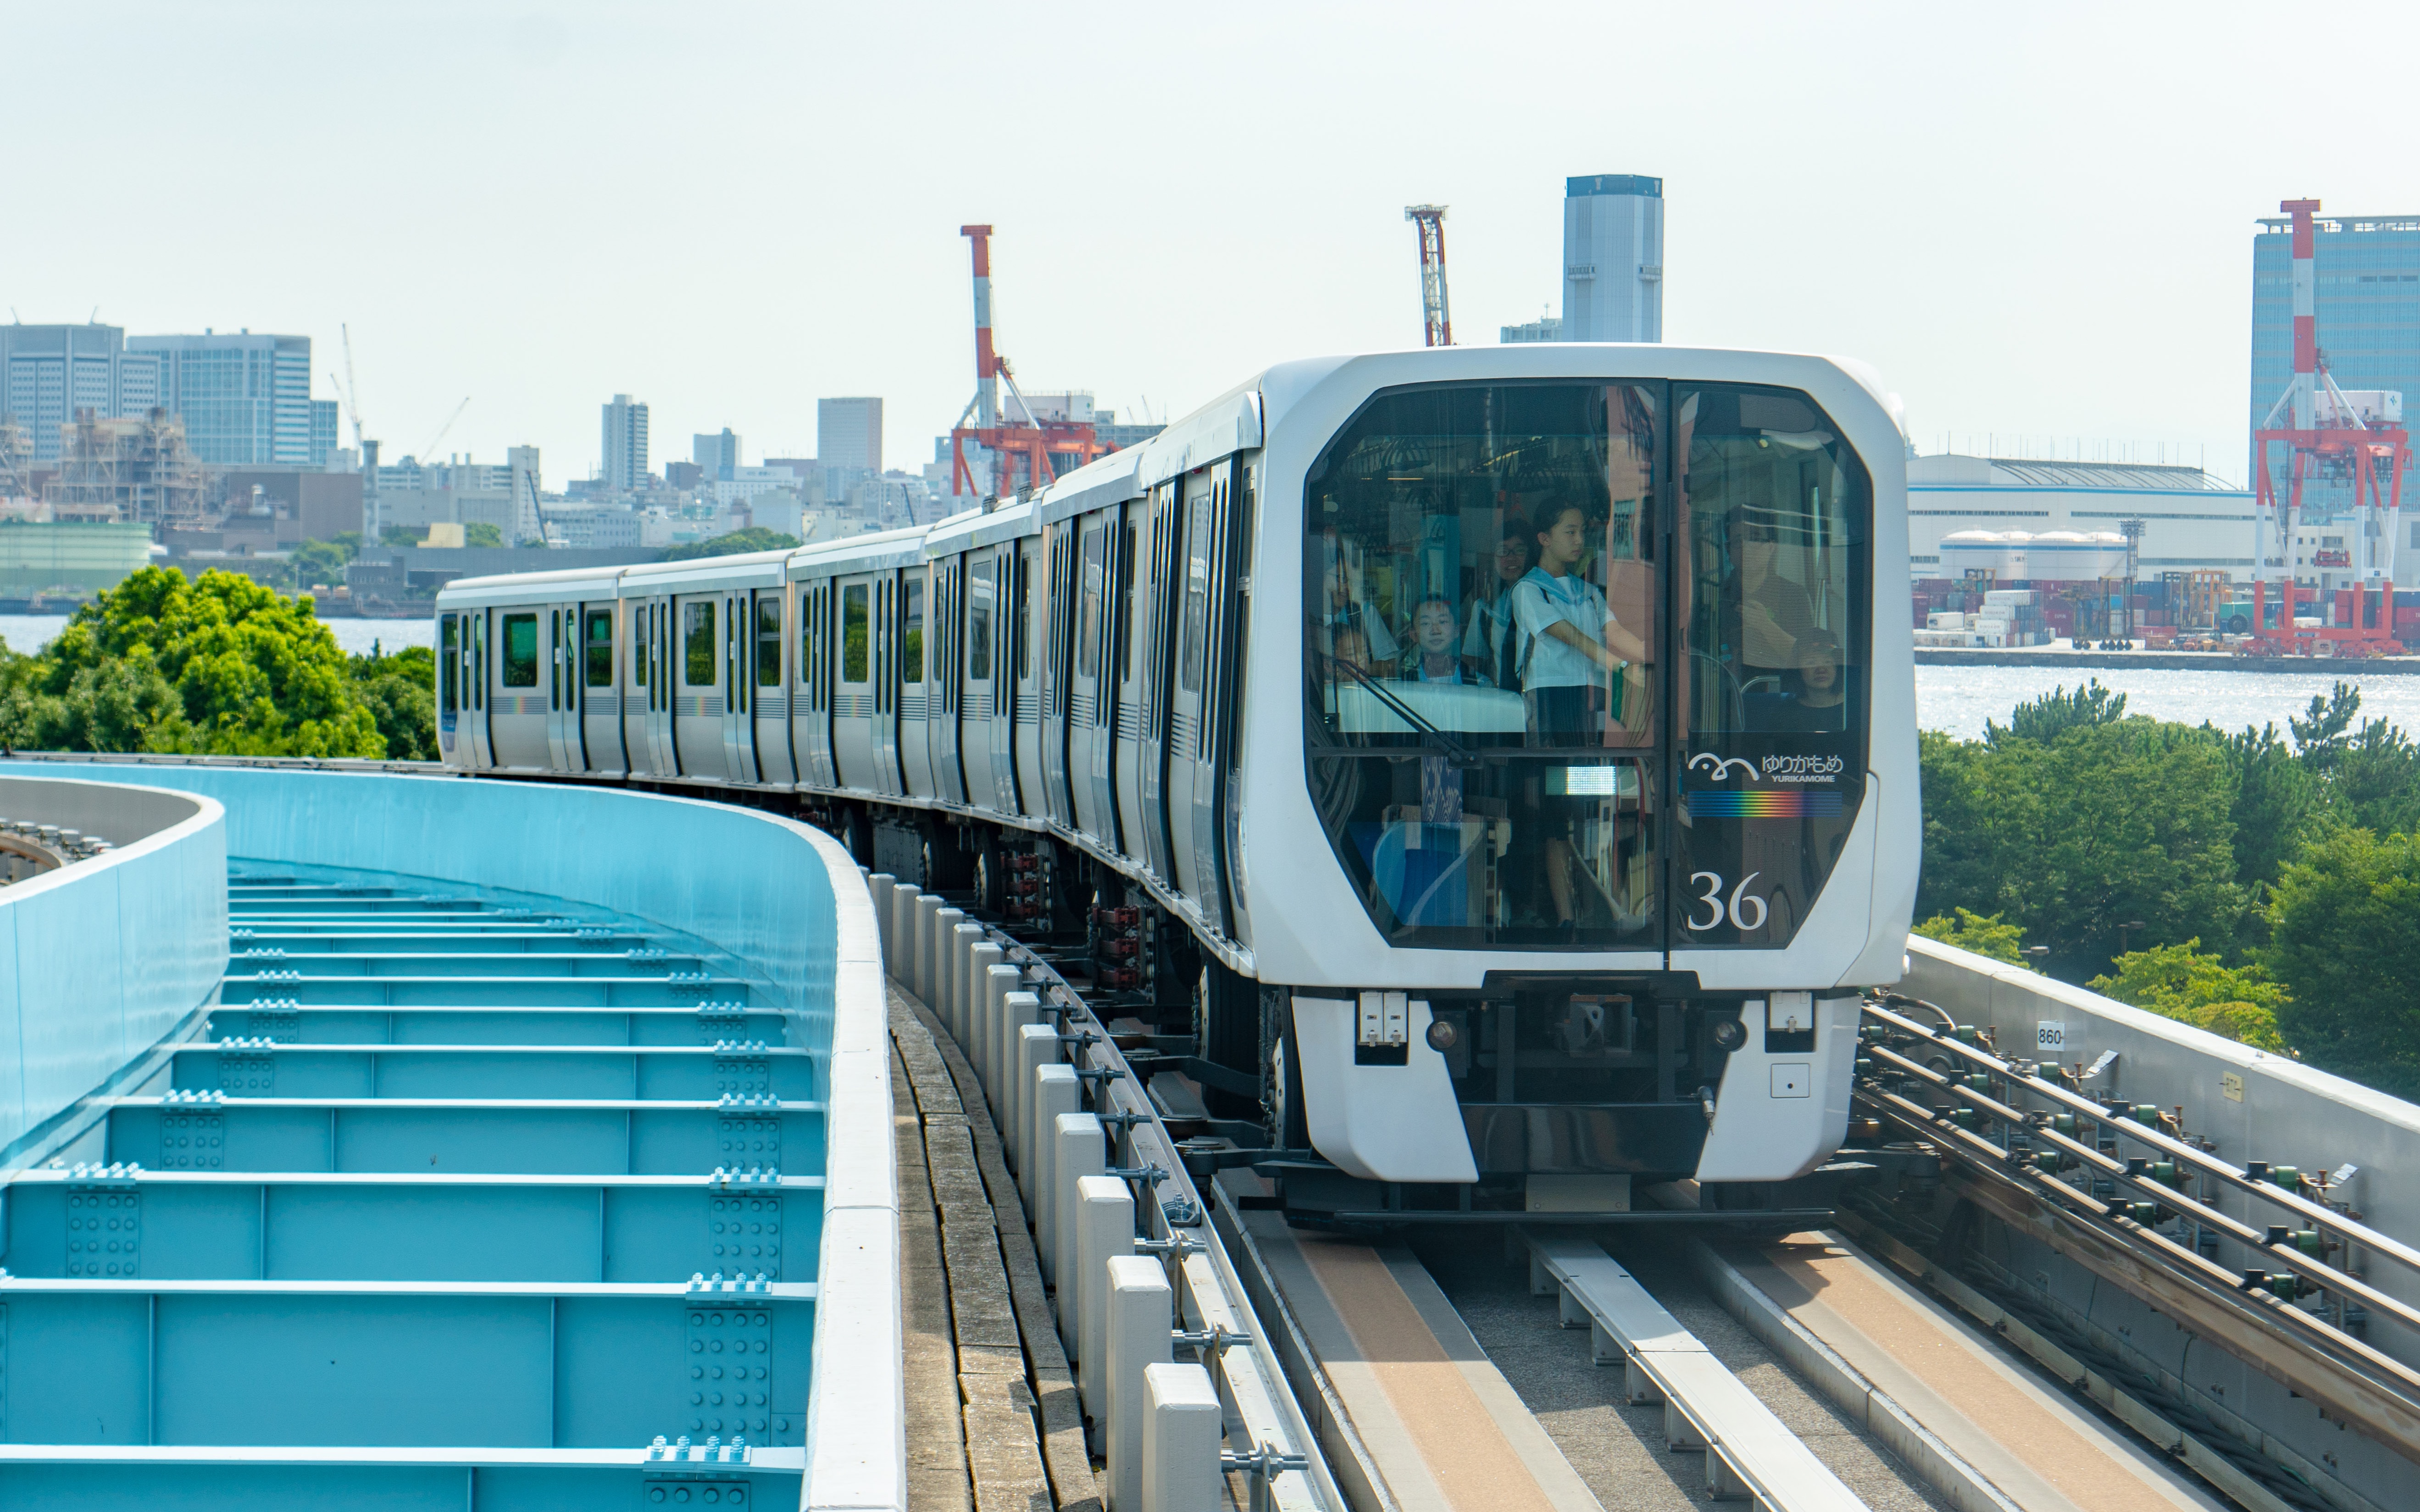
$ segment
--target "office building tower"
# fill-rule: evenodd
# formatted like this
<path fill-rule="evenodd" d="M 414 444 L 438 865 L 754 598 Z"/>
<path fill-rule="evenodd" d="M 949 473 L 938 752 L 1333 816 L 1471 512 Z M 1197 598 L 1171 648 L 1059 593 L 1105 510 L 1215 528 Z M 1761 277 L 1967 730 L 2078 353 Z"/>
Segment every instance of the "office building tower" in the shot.
<path fill-rule="evenodd" d="M 818 399 L 818 460 L 827 468 L 852 469 L 878 475 L 882 471 L 883 400 L 878 397 L 840 397 Z"/>
<path fill-rule="evenodd" d="M 1664 215 L 1660 178 L 1631 175 L 1597 175 L 1567 178 L 1564 224 L 1564 274 L 1560 341 L 1660 342 Z"/>
<path fill-rule="evenodd" d="M 339 403 L 333 400 L 312 400 L 310 409 L 310 445 L 307 465 L 316 469 L 327 469 L 338 449 L 339 426 Z"/>
<path fill-rule="evenodd" d="M 694 434 L 692 438 L 692 462 L 701 469 L 706 481 L 730 481 L 739 466 L 740 439 L 726 426 L 718 434 Z"/>
<path fill-rule="evenodd" d="M 2313 242 L 2314 311 L 2317 345 L 2328 375 L 2340 390 L 2401 392 L 2409 426 L 2420 396 L 2420 216 L 2366 217 L 2315 216 Z M 2259 430 L 2294 377 L 2291 218 L 2261 217 L 2254 239 L 2250 421 Z M 2350 488 L 2322 480 L 2305 489 L 2306 510 L 2328 511 L 2350 501 Z M 2397 545 L 2397 558 L 2420 546 L 2420 522 Z M 2273 424 L 2282 427 L 2293 422 L 2282 414 Z M 2282 449 L 2272 463 L 2282 466 Z"/>
<path fill-rule="evenodd" d="M 649 475 L 648 423 L 646 404 L 633 402 L 628 393 L 617 394 L 603 409 L 602 475 L 608 488 L 626 492 L 644 486 Z"/>
<path fill-rule="evenodd" d="M 312 450 L 311 373 L 312 345 L 308 336 L 205 332 L 201 333 L 131 337 L 125 342 L 128 355 L 148 354 L 158 364 L 158 403 L 185 422 L 189 446 L 204 463 L 224 466 L 308 466 Z"/>
<path fill-rule="evenodd" d="M 514 512 L 513 542 L 543 542 L 544 532 L 540 503 L 541 484 L 540 449 L 533 445 L 507 448 L 507 473 Z"/>
<path fill-rule="evenodd" d="M 0 325 L 0 415 L 16 422 L 31 461 L 54 461 L 61 455 L 61 426 L 73 421 L 78 409 L 93 409 L 97 418 L 140 417 L 160 402 L 157 359 L 128 354 L 122 328 L 101 324 L 58 325 Z"/>

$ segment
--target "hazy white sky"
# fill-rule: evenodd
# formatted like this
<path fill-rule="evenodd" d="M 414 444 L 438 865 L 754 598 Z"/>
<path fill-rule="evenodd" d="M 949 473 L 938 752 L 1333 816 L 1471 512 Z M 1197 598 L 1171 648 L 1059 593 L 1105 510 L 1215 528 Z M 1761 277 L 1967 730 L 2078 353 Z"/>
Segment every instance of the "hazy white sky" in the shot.
<path fill-rule="evenodd" d="M 993 223 L 998 335 L 1027 389 L 1091 388 L 1106 406 L 1183 411 L 1275 360 L 1419 341 L 1412 202 L 1446 202 L 1452 316 L 1465 344 L 1559 305 L 1560 192 L 1565 175 L 1626 171 L 1665 178 L 1668 341 L 1840 351 L 1877 363 L 1927 451 L 1947 432 L 2167 440 L 2242 476 L 2252 223 L 2292 194 L 2350 213 L 2420 212 L 2406 113 L 2391 76 L 2332 88 L 2350 58 L 2407 56 L 2420 33 L 2408 8 L 2338 4 L 2294 24 L 2248 6 L 1219 4 L 1194 7 L 803 4 L 8 4 L 9 213 L 0 219 L 0 300 L 28 321 L 101 318 L 138 332 L 240 328 L 313 335 L 322 398 L 350 324 L 365 417 L 391 457 L 421 449 L 466 393 L 473 401 L 440 449 L 500 461 L 507 444 L 542 445 L 550 487 L 597 464 L 599 404 L 619 390 L 651 404 L 656 459 L 688 456 L 690 432 L 733 426 L 748 458 L 812 452 L 818 394 L 883 394 L 892 465 L 918 465 L 972 390 L 966 221 Z"/>

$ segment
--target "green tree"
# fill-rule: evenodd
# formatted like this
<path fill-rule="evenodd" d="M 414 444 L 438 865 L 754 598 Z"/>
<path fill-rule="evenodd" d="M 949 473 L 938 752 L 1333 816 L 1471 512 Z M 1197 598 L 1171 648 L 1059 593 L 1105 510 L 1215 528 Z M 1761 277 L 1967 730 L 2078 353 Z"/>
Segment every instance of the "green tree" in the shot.
<path fill-rule="evenodd" d="M 419 547 L 425 544 L 427 532 L 426 528 L 398 525 L 390 525 L 383 528 L 380 533 L 380 545 L 389 548 L 403 548 Z"/>
<path fill-rule="evenodd" d="M 122 660 L 147 658 L 177 693 L 196 750 L 223 754 L 379 756 L 387 748 L 374 717 L 358 696 L 346 658 L 305 598 L 287 598 L 238 574 L 211 571 L 191 581 L 173 569 L 144 567 L 80 609 L 39 659 L 39 672 L 28 684 L 38 694 L 66 700 L 75 691 L 79 675 Z"/>
<path fill-rule="evenodd" d="M 2002 922 L 2002 915 L 1980 916 L 1962 906 L 1953 908 L 1955 917 L 1934 916 L 1914 926 L 1913 933 L 2008 964 L 2023 964 L 2023 930 L 2018 926 Z"/>
<path fill-rule="evenodd" d="M 465 545 L 471 548 L 503 548 L 505 544 L 501 530 L 494 524 L 482 521 L 475 521 L 465 524 Z"/>
<path fill-rule="evenodd" d="M 673 561 L 699 559 L 760 551 L 794 548 L 800 544 L 799 539 L 765 527 L 752 527 L 702 541 L 673 547 L 665 554 L 664 560 Z"/>
<path fill-rule="evenodd" d="M 2257 963 L 2239 967 L 2227 967 L 2218 954 L 2198 952 L 2198 939 L 2119 955 L 2111 974 L 2093 978 L 2087 985 L 2108 996 L 2266 1051 L 2289 1054 L 2278 1018 L 2289 1000 L 2284 988 Z"/>
<path fill-rule="evenodd" d="M 2261 962 L 2289 995 L 2276 1015 L 2282 1034 L 2310 1063 L 2407 1099 L 2420 1093 L 2420 837 L 2346 829 L 2332 833 L 2305 849 L 2301 858 L 2286 866 L 2268 909 L 2271 938 Z"/>
<path fill-rule="evenodd" d="M 2273 723 L 2257 732 L 2248 728 L 2225 741 L 2220 749 L 2226 764 L 2235 841 L 2236 881 L 2255 899 L 2277 877 L 2285 862 L 2299 853 L 2304 843 L 2326 830 L 2332 799 L 2324 779 L 2311 770 L 2279 736 Z"/>
<path fill-rule="evenodd" d="M 361 543 L 360 532 L 346 532 L 327 541 L 312 540 L 301 543 L 293 551 L 290 560 L 298 588 L 342 584 L 344 567 L 357 558 Z"/>
<path fill-rule="evenodd" d="M 429 647 L 414 646 L 392 655 L 382 655 L 374 647 L 372 654 L 351 657 L 349 670 L 358 696 L 373 716 L 388 760 L 440 760 L 436 737 L 434 688 L 435 657 Z"/>
<path fill-rule="evenodd" d="M 2127 696 L 2101 686 L 2095 677 L 2070 695 L 2062 685 L 2051 693 L 2015 706 L 2006 729 L 1986 721 L 1985 743 L 1995 747 L 2011 738 L 2050 745 L 2070 729 L 2113 724 L 2123 718 Z"/>

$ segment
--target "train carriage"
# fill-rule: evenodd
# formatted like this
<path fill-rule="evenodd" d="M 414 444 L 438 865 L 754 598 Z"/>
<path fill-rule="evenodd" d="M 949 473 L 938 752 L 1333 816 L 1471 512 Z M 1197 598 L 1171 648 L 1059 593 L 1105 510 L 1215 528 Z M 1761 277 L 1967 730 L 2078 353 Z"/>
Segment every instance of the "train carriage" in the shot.
<path fill-rule="evenodd" d="M 845 835 L 865 864 L 956 896 L 1080 963 L 1104 1012 L 1158 1035 L 1168 1088 L 1310 1212 L 1622 1206 L 1631 1181 L 1693 1176 L 1743 1202 L 1823 1163 L 1844 1135 L 1859 988 L 1897 980 L 1916 883 L 1918 832 L 1910 632 L 1887 589 L 1905 566 L 1903 443 L 1868 373 L 1820 356 L 1558 344 L 1362 355 L 1276 366 L 1153 438 L 1015 501 L 995 500 L 933 526 L 749 557 L 623 569 L 605 589 L 565 574 L 455 582 L 440 596 L 441 682 L 477 675 L 485 709 L 446 703 L 448 762 L 465 768 L 745 788 Z M 597 729 L 595 689 L 571 721 L 520 682 L 501 706 L 526 627 L 557 625 L 580 673 L 597 602 L 614 607 L 601 665 L 623 669 L 624 759 L 547 733 Z"/>

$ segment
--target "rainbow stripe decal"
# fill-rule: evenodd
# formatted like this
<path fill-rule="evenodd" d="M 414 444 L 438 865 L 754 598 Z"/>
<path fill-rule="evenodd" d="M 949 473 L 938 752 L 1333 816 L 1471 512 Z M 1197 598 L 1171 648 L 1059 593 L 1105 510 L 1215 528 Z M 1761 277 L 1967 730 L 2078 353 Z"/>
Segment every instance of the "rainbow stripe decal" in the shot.
<path fill-rule="evenodd" d="M 1838 818 L 1843 811 L 1842 795 L 1837 792 L 1781 789 L 1767 790 L 1728 789 L 1686 792 L 1686 809 L 1692 819 L 1771 819 Z"/>

